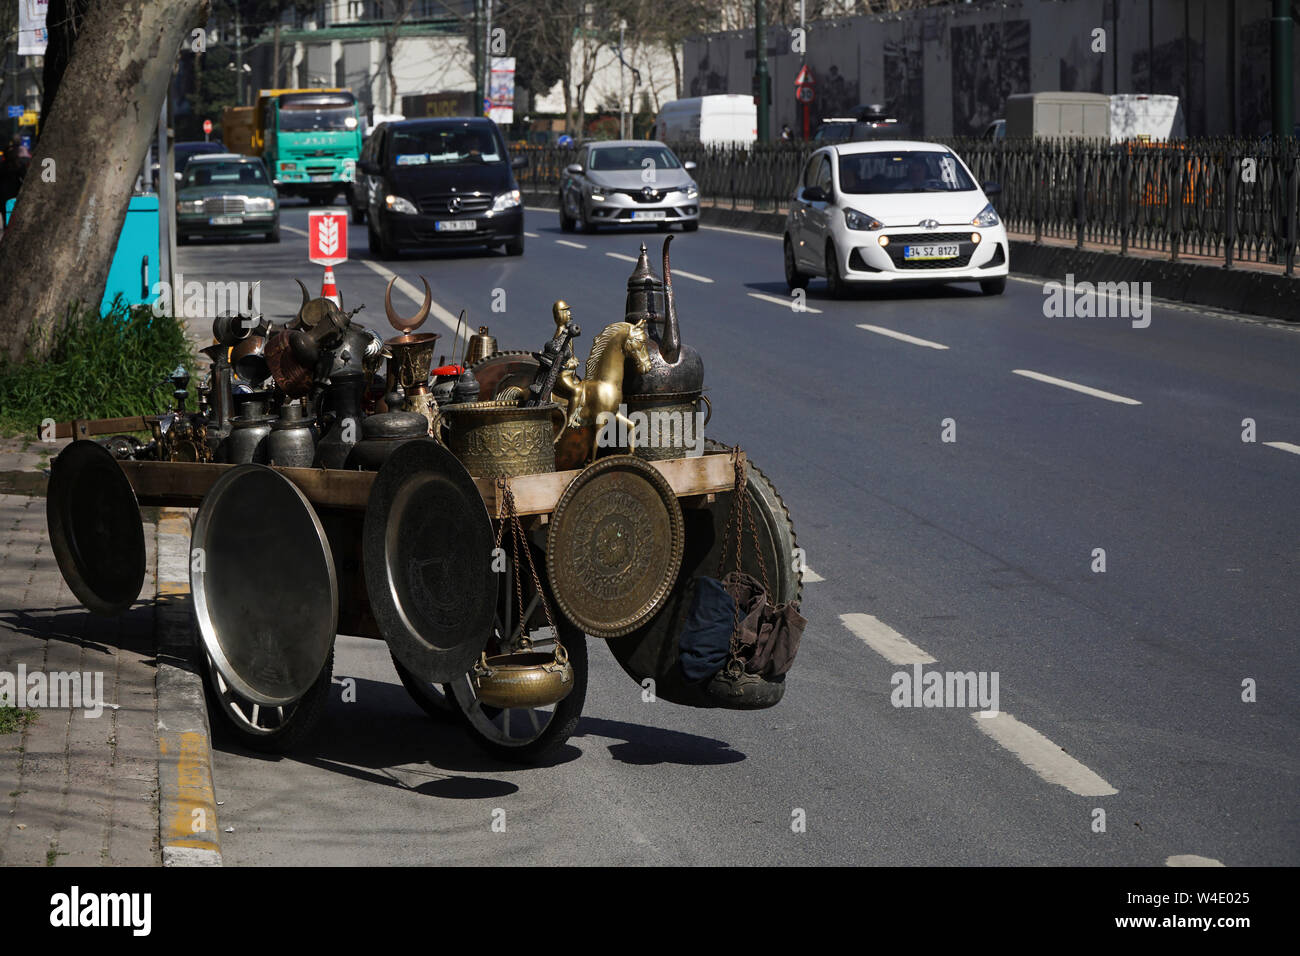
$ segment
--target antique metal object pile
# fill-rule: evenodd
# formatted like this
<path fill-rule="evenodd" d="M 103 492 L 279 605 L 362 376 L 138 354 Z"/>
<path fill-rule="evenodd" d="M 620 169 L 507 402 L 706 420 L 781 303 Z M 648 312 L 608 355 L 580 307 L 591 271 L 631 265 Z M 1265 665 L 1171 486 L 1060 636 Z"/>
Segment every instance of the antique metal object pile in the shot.
<path fill-rule="evenodd" d="M 665 241 L 662 279 L 651 269 L 644 244 L 628 284 L 625 314 L 593 336 L 582 376 L 574 347 L 581 333 L 566 302 L 554 303 L 551 335 L 538 352 L 501 351 L 486 326 L 467 339 L 461 361 L 433 363 L 438 335 L 418 331 L 432 309 L 431 287 L 414 317 L 399 316 L 386 290 L 384 311 L 397 334 L 384 340 L 333 301 L 306 294 L 293 318 L 279 326 L 251 312 L 216 317 L 197 412 L 187 411 L 188 373 L 173 373 L 174 408 L 162 415 L 60 426 L 75 439 L 53 463 L 48 504 L 52 545 L 69 587 L 96 614 L 119 614 L 139 598 L 146 566 L 140 506 L 195 506 L 191 579 L 193 607 L 212 701 L 244 744 L 279 751 L 299 741 L 323 710 L 329 692 L 334 638 L 339 632 L 383 639 L 403 683 L 422 709 L 458 719 L 481 744 L 504 758 L 532 760 L 562 744 L 573 731 L 586 697 L 588 637 L 604 640 L 629 677 L 664 700 L 693 707 L 771 707 L 784 693 L 784 677 L 750 676 L 744 687 L 722 695 L 683 675 L 678 646 L 699 576 L 714 573 L 734 494 L 748 495 L 755 547 L 738 559 L 740 571 L 776 570 L 769 601 L 785 605 L 801 599 L 793 524 L 774 486 L 738 451 L 703 438 L 704 363 L 681 335 Z M 96 441 L 92 436 L 137 430 L 153 433 L 148 443 L 120 434 Z"/>

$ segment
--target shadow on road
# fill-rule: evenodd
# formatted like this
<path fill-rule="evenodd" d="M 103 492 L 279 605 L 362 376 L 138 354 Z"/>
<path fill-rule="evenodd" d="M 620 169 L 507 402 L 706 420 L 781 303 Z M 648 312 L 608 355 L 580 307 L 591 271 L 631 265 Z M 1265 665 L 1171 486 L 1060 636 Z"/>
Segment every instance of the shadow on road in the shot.
<path fill-rule="evenodd" d="M 612 756 L 621 762 L 641 766 L 668 764 L 695 766 L 719 765 L 739 762 L 747 759 L 745 754 L 735 750 L 724 741 L 688 733 L 584 716 L 579 722 L 574 737 L 597 736 L 625 741 L 608 747 Z"/>

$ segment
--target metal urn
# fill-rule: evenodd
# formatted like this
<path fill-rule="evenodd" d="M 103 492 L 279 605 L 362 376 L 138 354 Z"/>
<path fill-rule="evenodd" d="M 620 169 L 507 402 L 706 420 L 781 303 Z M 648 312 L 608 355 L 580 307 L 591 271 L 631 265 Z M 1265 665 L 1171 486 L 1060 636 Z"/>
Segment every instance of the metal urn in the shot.
<path fill-rule="evenodd" d="M 312 467 L 315 455 L 316 439 L 314 418 L 305 406 L 297 402 L 282 405 L 278 420 L 273 423 L 266 444 L 267 456 L 270 464 L 286 467 Z"/>
<path fill-rule="evenodd" d="M 645 245 L 641 245 L 639 257 L 628 283 L 626 322 L 647 321 L 649 328 L 651 367 L 648 372 L 642 372 L 632 363 L 628 364 L 622 391 L 625 397 L 664 393 L 680 395 L 700 394 L 703 388 L 704 368 L 702 359 L 696 350 L 682 342 L 672 287 L 669 254 L 671 235 L 665 239 L 663 250 L 663 281 L 659 280 L 650 268 Z"/>
<path fill-rule="evenodd" d="M 429 382 L 437 340 L 440 336 L 436 333 L 419 333 L 415 331 L 427 320 L 432 304 L 431 290 L 426 280 L 422 279 L 425 290 L 424 301 L 419 311 L 409 319 L 400 317 L 391 303 L 391 289 L 396 280 L 395 276 L 389 283 L 385 295 L 385 308 L 389 323 L 401 334 L 385 341 L 384 345 L 389 353 L 385 400 L 391 410 L 418 412 L 427 419 L 430 435 L 437 436 L 439 419 L 437 406 Z M 393 398 L 401 395 L 400 405 L 394 403 Z"/>

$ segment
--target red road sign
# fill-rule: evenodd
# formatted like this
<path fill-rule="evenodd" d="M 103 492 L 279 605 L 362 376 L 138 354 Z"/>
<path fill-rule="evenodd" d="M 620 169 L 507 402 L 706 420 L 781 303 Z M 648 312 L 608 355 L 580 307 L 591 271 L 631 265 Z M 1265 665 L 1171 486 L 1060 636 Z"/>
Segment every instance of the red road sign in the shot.
<path fill-rule="evenodd" d="M 815 78 L 809 67 L 805 64 L 800 70 L 795 80 L 795 87 L 796 99 L 802 103 L 811 103 L 815 97 Z"/>
<path fill-rule="evenodd" d="M 205 134 L 209 134 L 212 132 L 213 126 L 211 119 L 205 119 L 203 122 L 203 131 Z"/>
<path fill-rule="evenodd" d="M 348 212 L 310 212 L 309 217 L 309 260 L 320 265 L 333 265 L 348 260 L 347 241 Z"/>

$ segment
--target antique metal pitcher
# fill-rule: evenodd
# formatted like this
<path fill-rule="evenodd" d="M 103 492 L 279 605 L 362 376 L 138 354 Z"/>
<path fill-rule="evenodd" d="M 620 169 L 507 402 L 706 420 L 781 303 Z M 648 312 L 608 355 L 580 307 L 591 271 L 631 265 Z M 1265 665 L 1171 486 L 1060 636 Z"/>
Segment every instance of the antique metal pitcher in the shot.
<path fill-rule="evenodd" d="M 665 240 L 663 248 L 663 279 L 661 283 L 649 267 L 645 244 L 641 246 L 639 258 L 628 281 L 626 320 L 630 322 L 646 320 L 649 327 L 651 369 L 643 373 L 632 363 L 628 364 L 623 389 L 624 397 L 663 393 L 698 393 L 703 390 L 704 368 L 702 359 L 695 349 L 682 343 L 671 282 L 669 247 L 673 237 L 669 235 Z"/>

